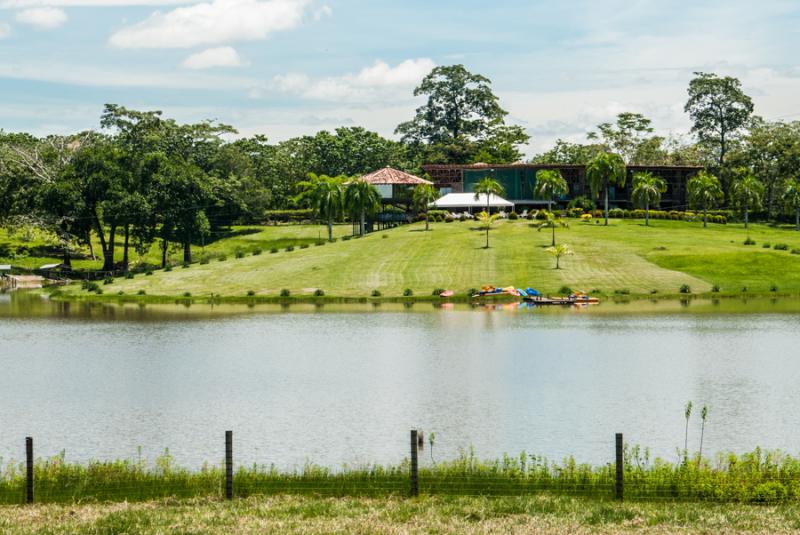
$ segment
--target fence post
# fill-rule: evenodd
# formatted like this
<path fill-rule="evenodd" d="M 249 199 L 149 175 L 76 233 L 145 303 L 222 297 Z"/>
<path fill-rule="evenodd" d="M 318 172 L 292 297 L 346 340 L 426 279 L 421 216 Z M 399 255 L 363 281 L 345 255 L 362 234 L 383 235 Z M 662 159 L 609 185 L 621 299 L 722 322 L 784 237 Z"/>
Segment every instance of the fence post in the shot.
<path fill-rule="evenodd" d="M 623 500 L 623 477 L 624 473 L 623 444 L 623 433 L 616 433 L 615 439 L 616 459 L 616 473 L 615 496 L 617 500 Z"/>
<path fill-rule="evenodd" d="M 415 429 L 410 432 L 411 458 L 411 472 L 410 474 L 411 478 L 410 482 L 411 484 L 410 493 L 413 498 L 419 495 L 418 476 L 418 433 Z"/>
<path fill-rule="evenodd" d="M 30 504 L 34 503 L 34 470 L 33 447 L 33 437 L 26 437 L 25 441 L 26 449 L 26 503 Z"/>
<path fill-rule="evenodd" d="M 232 430 L 225 431 L 225 475 L 226 481 L 225 494 L 226 500 L 232 500 L 233 496 L 233 447 Z"/>

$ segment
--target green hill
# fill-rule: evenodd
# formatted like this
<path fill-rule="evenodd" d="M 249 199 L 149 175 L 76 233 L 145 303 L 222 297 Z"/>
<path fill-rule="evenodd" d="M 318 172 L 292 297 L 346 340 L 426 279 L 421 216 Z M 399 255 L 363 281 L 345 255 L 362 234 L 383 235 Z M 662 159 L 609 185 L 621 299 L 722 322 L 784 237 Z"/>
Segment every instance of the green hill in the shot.
<path fill-rule="evenodd" d="M 251 291 L 260 296 L 277 296 L 284 287 L 294 295 L 311 295 L 319 287 L 329 296 L 367 297 L 376 289 L 384 296 L 400 296 L 407 287 L 417 295 L 430 295 L 434 288 L 451 289 L 461 294 L 485 284 L 533 287 L 554 295 L 563 286 L 608 294 L 677 294 L 681 285 L 689 285 L 693 293 L 706 293 L 719 284 L 723 293 L 741 293 L 744 286 L 751 293 L 800 293 L 800 254 L 792 254 L 791 249 L 800 249 L 800 233 L 756 224 L 747 232 L 739 225 L 711 225 L 707 230 L 697 223 L 656 220 L 649 229 L 639 220 L 612 220 L 610 227 L 572 220 L 570 228 L 557 230 L 558 242 L 568 244 L 575 254 L 561 259 L 562 269 L 554 270 L 554 260 L 545 250 L 550 244 L 550 230 L 537 231 L 528 220 L 500 221 L 491 232 L 491 248 L 484 249 L 484 234 L 470 222 L 436 223 L 425 233 L 423 223 L 372 233 L 368 237 L 293 250 L 236 258 L 183 268 L 177 267 L 170 272 L 158 271 L 150 276 L 138 275 L 132 280 L 117 279 L 112 285 L 101 286 L 106 294 L 136 294 L 142 289 L 150 296 L 179 296 L 189 291 L 193 297 L 216 295 L 245 297 Z M 317 227 L 295 227 L 294 233 L 316 234 Z M 787 244 L 788 250 L 765 249 L 764 244 Z M 87 295 L 86 291 L 72 285 L 66 292 Z M 743 245 L 748 236 L 757 242 L 753 245 Z"/>

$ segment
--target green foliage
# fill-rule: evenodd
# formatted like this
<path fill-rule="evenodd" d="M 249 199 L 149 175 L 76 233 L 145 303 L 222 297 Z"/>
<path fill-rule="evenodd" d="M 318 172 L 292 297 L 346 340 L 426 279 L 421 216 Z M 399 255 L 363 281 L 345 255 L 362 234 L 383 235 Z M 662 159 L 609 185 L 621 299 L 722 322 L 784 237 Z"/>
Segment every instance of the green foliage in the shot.
<path fill-rule="evenodd" d="M 691 293 L 691 289 L 689 285 L 688 284 L 684 284 L 680 286 L 679 292 L 683 294 L 687 294 Z"/>
<path fill-rule="evenodd" d="M 280 291 L 280 296 L 283 297 L 289 297 L 291 294 L 290 290 L 285 288 Z"/>
<path fill-rule="evenodd" d="M 405 290 L 404 288 L 403 295 L 405 297 L 410 297 L 414 295 L 413 290 L 410 288 L 406 288 Z"/>
<path fill-rule="evenodd" d="M 382 293 L 377 289 L 373 289 L 375 290 L 372 290 L 371 295 L 373 297 L 381 297 Z"/>
<path fill-rule="evenodd" d="M 253 290 L 248 290 L 247 292 L 247 296 L 251 297 L 256 295 L 256 292 Z"/>
<path fill-rule="evenodd" d="M 235 257 L 236 259 L 240 259 L 245 257 L 245 251 L 242 249 L 237 249 L 235 252 Z"/>
<path fill-rule="evenodd" d="M 612 185 L 620 187 L 624 187 L 626 182 L 627 176 L 625 164 L 624 160 L 619 155 L 605 152 L 600 152 L 589 163 L 586 168 L 586 175 L 591 191 L 593 197 L 597 197 L 602 190 L 604 197 L 604 201 L 606 224 L 609 216 L 608 209 L 608 190 Z"/>
<path fill-rule="evenodd" d="M 314 291 L 314 296 L 318 297 L 322 297 L 325 296 L 325 291 L 320 288 L 319 288 Z"/>
<path fill-rule="evenodd" d="M 559 294 L 564 295 L 568 295 L 573 293 L 573 292 L 572 288 L 566 285 L 562 285 L 558 291 Z"/>
<path fill-rule="evenodd" d="M 749 236 L 748 236 L 743 243 L 747 246 L 752 245 L 756 245 L 756 241 Z"/>
<path fill-rule="evenodd" d="M 435 288 L 432 293 L 432 296 L 438 296 L 445 291 L 443 288 Z"/>
<path fill-rule="evenodd" d="M 559 170 L 553 169 L 544 169 L 537 172 L 534 193 L 538 196 L 547 200 L 548 204 L 548 211 L 550 211 L 552 202 L 555 197 L 568 194 L 569 189 L 566 181 Z"/>
<path fill-rule="evenodd" d="M 312 207 L 307 209 L 295 209 L 273 210 L 265 210 L 263 216 L 264 220 L 268 222 L 290 222 L 299 223 L 313 219 L 316 213 Z"/>
<path fill-rule="evenodd" d="M 262 249 L 260 248 L 256 248 L 252 250 L 251 254 L 254 256 L 258 256 L 262 254 Z"/>
<path fill-rule="evenodd" d="M 143 296 L 146 295 L 146 290 L 142 289 L 141 289 L 137 291 L 137 295 Z"/>
<path fill-rule="evenodd" d="M 784 243 L 776 243 L 773 247 L 774 250 L 780 250 L 784 251 L 789 249 L 789 248 L 788 244 Z"/>

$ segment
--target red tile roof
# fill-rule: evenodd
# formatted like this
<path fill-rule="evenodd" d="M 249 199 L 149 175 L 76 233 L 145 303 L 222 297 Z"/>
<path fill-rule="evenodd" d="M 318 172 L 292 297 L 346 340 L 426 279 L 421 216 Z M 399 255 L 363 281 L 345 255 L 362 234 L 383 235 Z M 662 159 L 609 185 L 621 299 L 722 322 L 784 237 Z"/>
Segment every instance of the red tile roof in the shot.
<path fill-rule="evenodd" d="M 374 185 L 382 185 L 391 184 L 408 185 L 433 184 L 429 181 L 418 177 L 392 168 L 388 166 L 361 177 L 362 180 Z"/>

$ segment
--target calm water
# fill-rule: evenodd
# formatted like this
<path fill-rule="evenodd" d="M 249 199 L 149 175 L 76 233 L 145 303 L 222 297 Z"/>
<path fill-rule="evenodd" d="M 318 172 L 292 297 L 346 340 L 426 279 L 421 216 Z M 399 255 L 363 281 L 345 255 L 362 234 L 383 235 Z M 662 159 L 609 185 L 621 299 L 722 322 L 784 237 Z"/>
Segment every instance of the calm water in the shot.
<path fill-rule="evenodd" d="M 192 467 L 221 459 L 225 429 L 234 429 L 236 461 L 294 467 L 309 460 L 336 468 L 344 463 L 398 463 L 407 453 L 408 429 L 415 427 L 437 432 L 436 457 L 451 457 L 472 444 L 481 458 L 525 451 L 557 458 L 573 453 L 579 460 L 601 463 L 612 460 L 614 432 L 623 431 L 628 442 L 637 442 L 672 460 L 683 441 L 683 407 L 688 399 L 711 407 L 704 448 L 710 451 L 751 449 L 756 446 L 800 450 L 800 303 L 789 301 L 658 303 L 604 304 L 589 310 L 436 308 L 420 303 L 409 310 L 399 305 L 260 307 L 147 306 L 54 304 L 28 294 L 0 294 L 0 457 L 23 458 L 24 436 L 35 436 L 37 455 L 52 455 L 64 449 L 70 460 L 105 459 L 142 455 L 151 459 L 168 447 L 179 464 Z M 700 419 L 692 419 L 689 442 L 697 445 Z"/>

